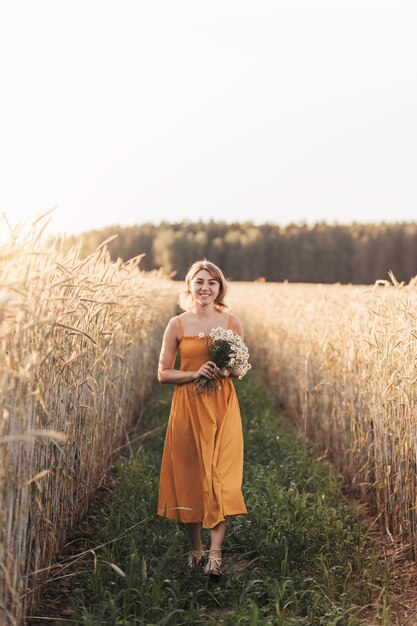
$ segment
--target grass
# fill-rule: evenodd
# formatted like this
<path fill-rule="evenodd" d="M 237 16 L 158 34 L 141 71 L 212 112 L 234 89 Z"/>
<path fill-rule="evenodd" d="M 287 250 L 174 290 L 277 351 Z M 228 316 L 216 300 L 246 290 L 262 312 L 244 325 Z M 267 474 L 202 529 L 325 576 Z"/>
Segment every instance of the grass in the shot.
<path fill-rule="evenodd" d="M 187 573 L 185 564 L 188 547 L 183 525 L 155 516 L 161 455 L 172 390 L 169 386 L 158 387 L 143 416 L 145 430 L 153 430 L 129 458 L 118 459 L 115 487 L 102 502 L 96 521 L 83 535 L 91 548 L 103 543 L 107 544 L 94 551 L 96 562 L 95 570 L 85 573 L 70 598 L 75 623 L 84 625 L 169 626 L 200 624 L 222 624 L 226 626 L 302 625 L 353 626 L 364 623 L 365 615 L 372 615 L 372 624 L 390 624 L 389 613 L 384 599 L 390 573 L 379 564 L 377 554 L 361 527 L 355 510 L 342 495 L 340 479 L 330 467 L 315 458 L 304 443 L 296 439 L 279 414 L 279 408 L 265 388 L 251 375 L 237 385 L 244 427 L 245 447 L 244 495 L 249 515 L 230 520 L 224 544 L 225 575 L 217 585 L 199 573 Z M 208 530 L 204 541 L 208 548 Z"/>

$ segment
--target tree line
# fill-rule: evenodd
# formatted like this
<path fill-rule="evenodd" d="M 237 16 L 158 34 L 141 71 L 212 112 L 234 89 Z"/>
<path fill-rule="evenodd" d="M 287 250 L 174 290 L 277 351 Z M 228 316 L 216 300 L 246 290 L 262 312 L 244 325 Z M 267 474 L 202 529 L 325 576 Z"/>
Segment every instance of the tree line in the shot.
<path fill-rule="evenodd" d="M 192 262 L 205 257 L 221 267 L 228 279 L 249 281 L 260 279 L 274 281 L 369 284 L 378 279 L 386 279 L 390 269 L 399 281 L 408 281 L 417 274 L 417 223 L 329 225 L 325 223 L 318 223 L 312 226 L 304 224 L 293 224 L 283 227 L 269 223 L 256 226 L 252 223 L 203 222 L 162 223 L 158 225 L 148 223 L 130 227 L 115 226 L 83 233 L 80 237 L 68 237 L 63 244 L 68 247 L 81 238 L 81 252 L 84 257 L 90 254 L 107 238 L 117 233 L 116 238 L 109 242 L 108 248 L 113 259 L 121 258 L 126 260 L 140 254 L 146 254 L 140 263 L 141 269 L 148 271 L 161 268 L 176 279 L 183 279 Z"/>

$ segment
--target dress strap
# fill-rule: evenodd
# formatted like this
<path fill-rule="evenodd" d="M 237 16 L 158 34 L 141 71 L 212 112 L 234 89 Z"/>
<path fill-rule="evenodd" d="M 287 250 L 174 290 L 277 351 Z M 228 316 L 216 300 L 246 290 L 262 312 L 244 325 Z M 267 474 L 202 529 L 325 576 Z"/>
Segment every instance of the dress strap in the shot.
<path fill-rule="evenodd" d="M 233 316 L 231 313 L 229 316 L 229 329 L 232 329 L 232 322 Z"/>
<path fill-rule="evenodd" d="M 177 319 L 181 335 L 181 338 L 184 337 L 183 328 L 182 323 L 179 316 L 177 316 Z"/>

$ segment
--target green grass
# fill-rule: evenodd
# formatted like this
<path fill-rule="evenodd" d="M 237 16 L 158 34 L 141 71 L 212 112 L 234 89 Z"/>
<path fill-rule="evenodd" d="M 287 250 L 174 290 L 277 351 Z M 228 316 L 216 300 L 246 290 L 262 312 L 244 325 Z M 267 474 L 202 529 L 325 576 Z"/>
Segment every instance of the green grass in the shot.
<path fill-rule="evenodd" d="M 117 461 L 117 478 L 115 488 L 103 501 L 98 519 L 88 532 L 90 546 L 111 542 L 97 550 L 96 570 L 84 575 L 82 583 L 70 597 L 77 622 L 86 626 L 109 625 L 175 626 L 197 624 L 254 625 L 358 625 L 371 611 L 374 624 L 389 624 L 389 612 L 385 605 L 385 589 L 389 574 L 378 562 L 377 556 L 361 528 L 355 510 L 342 495 L 340 480 L 332 470 L 313 456 L 306 445 L 295 438 L 280 416 L 279 409 L 272 397 L 251 375 L 237 385 L 244 428 L 245 446 L 244 495 L 249 515 L 229 522 L 223 552 L 226 574 L 219 583 L 213 583 L 201 573 L 189 573 L 185 566 L 188 547 L 183 525 L 155 516 L 161 455 L 172 390 L 170 386 L 159 386 L 146 408 L 144 416 L 144 431 L 159 428 L 146 437 L 131 457 Z M 207 548 L 209 536 L 205 530 L 204 539 Z"/>

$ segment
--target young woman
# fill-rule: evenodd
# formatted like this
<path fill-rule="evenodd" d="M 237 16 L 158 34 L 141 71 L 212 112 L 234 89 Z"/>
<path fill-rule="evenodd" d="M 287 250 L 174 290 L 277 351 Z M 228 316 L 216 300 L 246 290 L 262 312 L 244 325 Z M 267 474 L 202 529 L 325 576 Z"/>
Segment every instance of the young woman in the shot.
<path fill-rule="evenodd" d="M 226 529 L 226 517 L 233 515 L 241 515 L 247 512 L 241 490 L 243 467 L 243 442 L 240 410 L 237 397 L 231 377 L 239 376 L 239 372 L 222 371 L 209 358 L 206 340 L 210 330 L 217 327 L 230 328 L 244 338 L 242 326 L 237 316 L 228 313 L 224 299 L 227 289 L 227 283 L 221 270 L 214 264 L 206 260 L 194 262 L 185 279 L 185 289 L 180 296 L 180 306 L 185 312 L 170 320 L 165 331 L 160 357 L 158 373 L 159 383 L 175 384 L 162 459 L 159 488 L 158 515 L 185 523 L 191 543 L 191 550 L 188 555 L 188 566 L 192 569 L 203 562 L 204 552 L 201 536 L 201 528 L 211 529 L 211 545 L 204 573 L 220 577 L 222 556 L 221 548 Z M 201 376 L 217 380 L 217 388 L 196 393 L 194 381 Z M 173 369 L 177 350 L 180 354 L 181 362 L 180 370 Z"/>

